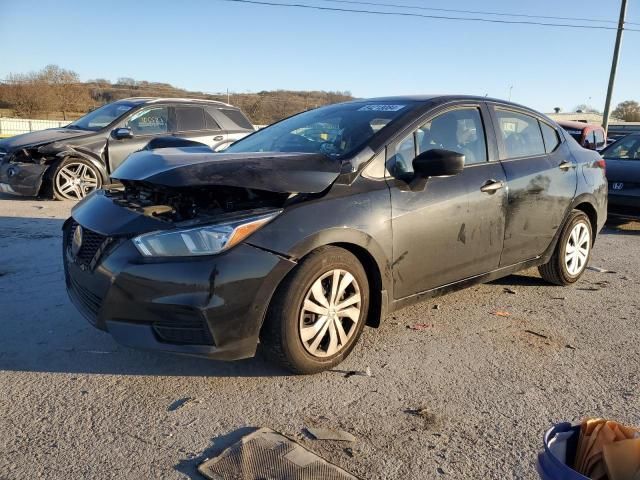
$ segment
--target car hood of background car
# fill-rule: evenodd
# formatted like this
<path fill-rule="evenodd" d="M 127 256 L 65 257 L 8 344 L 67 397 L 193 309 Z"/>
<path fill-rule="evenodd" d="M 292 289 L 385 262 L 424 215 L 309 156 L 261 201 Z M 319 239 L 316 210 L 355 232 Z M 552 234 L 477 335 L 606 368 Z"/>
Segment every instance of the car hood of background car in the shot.
<path fill-rule="evenodd" d="M 247 153 L 216 153 L 207 147 L 196 147 L 165 148 L 148 151 L 143 150 L 130 155 L 125 162 L 113 172 L 112 178 L 124 182 L 143 182 L 154 185 L 168 187 L 228 186 L 282 193 L 319 193 L 331 185 L 341 172 L 341 162 L 330 158 L 322 154 L 310 153 L 291 153 L 269 152 Z"/>
<path fill-rule="evenodd" d="M 64 128 L 54 128 L 17 135 L 6 139 L 0 140 L 0 149 L 4 149 L 8 152 L 16 149 L 70 139 L 96 133 L 92 131 Z"/>

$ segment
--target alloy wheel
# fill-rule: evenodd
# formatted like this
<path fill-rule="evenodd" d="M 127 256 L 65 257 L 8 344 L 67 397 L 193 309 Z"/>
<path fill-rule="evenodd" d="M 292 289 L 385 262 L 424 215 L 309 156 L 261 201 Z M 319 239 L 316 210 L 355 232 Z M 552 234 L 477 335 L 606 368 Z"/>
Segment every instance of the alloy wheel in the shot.
<path fill-rule="evenodd" d="M 591 242 L 588 226 L 584 222 L 580 221 L 572 229 L 565 248 L 565 266 L 569 274 L 573 276 L 580 274 L 585 267 L 589 254 Z"/>
<path fill-rule="evenodd" d="M 88 194 L 99 187 L 99 181 L 97 172 L 89 166 L 80 162 L 70 162 L 61 167 L 58 171 L 55 178 L 55 184 L 57 192 L 66 199 L 75 200 L 79 200 L 83 198 Z"/>
<path fill-rule="evenodd" d="M 361 294 L 359 285 L 353 275 L 343 269 L 335 269 L 321 275 L 311 286 L 305 297 L 300 311 L 299 332 L 302 343 L 307 352 L 316 357 L 329 357 L 335 355 L 345 347 L 357 330 L 357 324 L 360 319 L 361 309 Z"/>

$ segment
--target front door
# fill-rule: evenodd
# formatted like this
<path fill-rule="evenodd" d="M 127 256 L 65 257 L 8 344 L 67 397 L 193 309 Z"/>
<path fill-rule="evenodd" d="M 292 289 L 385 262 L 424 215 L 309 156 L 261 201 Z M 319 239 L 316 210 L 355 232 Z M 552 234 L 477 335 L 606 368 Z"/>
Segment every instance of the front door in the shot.
<path fill-rule="evenodd" d="M 492 107 L 496 132 L 501 159 L 508 183 L 508 206 L 506 212 L 506 221 L 504 247 L 500 266 L 508 266 L 539 256 L 545 252 L 557 231 L 561 226 L 575 194 L 577 183 L 576 165 L 564 140 L 560 136 L 555 127 L 525 112 L 497 106 Z"/>
<path fill-rule="evenodd" d="M 504 210 L 506 203 L 506 178 L 498 160 L 493 137 L 486 137 L 488 114 L 480 105 L 461 105 L 440 113 L 429 119 L 419 128 L 388 147 L 389 183 L 391 193 L 393 240 L 394 299 L 399 299 L 496 269 L 499 264 L 504 234 Z M 411 191 L 408 183 L 413 176 L 412 160 L 418 154 L 434 148 L 456 151 L 465 154 L 465 166 L 463 172 L 454 176 L 428 179 L 423 190 Z"/>
<path fill-rule="evenodd" d="M 170 120 L 171 116 L 170 107 L 165 105 L 153 105 L 155 106 L 144 107 L 132 114 L 120 127 L 126 127 L 130 128 L 133 134 L 133 138 L 119 139 L 115 139 L 110 135 L 107 145 L 110 170 L 112 172 L 132 153 L 143 148 L 147 143 L 155 137 L 171 133 Z"/>

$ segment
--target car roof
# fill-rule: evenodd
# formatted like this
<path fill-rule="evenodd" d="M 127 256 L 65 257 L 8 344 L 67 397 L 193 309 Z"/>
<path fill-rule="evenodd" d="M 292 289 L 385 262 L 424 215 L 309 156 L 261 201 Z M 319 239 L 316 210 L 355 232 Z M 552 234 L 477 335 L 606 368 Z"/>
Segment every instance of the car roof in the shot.
<path fill-rule="evenodd" d="M 564 128 L 569 128 L 583 130 L 587 128 L 598 129 L 603 129 L 600 125 L 593 123 L 589 123 L 574 121 L 563 120 L 559 120 L 555 122 Z"/>
<path fill-rule="evenodd" d="M 204 104 L 229 108 L 237 109 L 237 107 L 223 102 L 206 99 L 189 98 L 169 97 L 129 97 L 118 101 L 129 102 L 140 104 L 165 103 L 165 102 L 191 104 Z"/>

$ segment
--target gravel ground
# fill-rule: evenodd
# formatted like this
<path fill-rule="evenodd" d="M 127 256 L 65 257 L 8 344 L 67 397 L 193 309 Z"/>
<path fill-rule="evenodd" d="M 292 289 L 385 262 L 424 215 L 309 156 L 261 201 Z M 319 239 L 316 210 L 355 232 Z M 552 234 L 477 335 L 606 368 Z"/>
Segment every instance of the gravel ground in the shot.
<path fill-rule="evenodd" d="M 640 223 L 605 230 L 596 244 L 591 264 L 617 273 L 588 272 L 575 287 L 564 288 L 545 285 L 534 270 L 435 299 L 389 316 L 379 330 L 367 329 L 350 358 L 335 371 L 304 377 L 291 376 L 259 358 L 233 363 L 218 362 L 135 351 L 116 345 L 109 335 L 92 328 L 71 305 L 66 296 L 60 253 L 60 228 L 72 205 L 64 202 L 1 199 L 0 206 L 0 478 L 200 478 L 195 467 L 255 427 L 268 426 L 295 439 L 317 453 L 361 478 L 537 479 L 534 463 L 543 432 L 555 422 L 596 415 L 640 425 L 640 402 L 638 398 L 640 271 Z M 344 429 L 357 437 L 356 443 L 310 440 L 304 433 L 305 425 Z M 369 366 L 373 376 L 344 376 L 344 370 L 366 370 Z M 428 324 L 422 331 L 407 328 L 416 324 Z M 409 409 L 424 409 L 422 416 L 409 413 Z M 494 315 L 495 310 L 511 313 L 505 317 Z"/>

